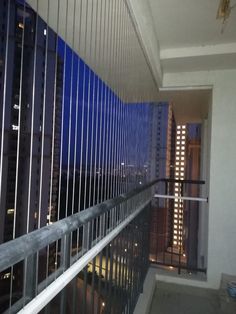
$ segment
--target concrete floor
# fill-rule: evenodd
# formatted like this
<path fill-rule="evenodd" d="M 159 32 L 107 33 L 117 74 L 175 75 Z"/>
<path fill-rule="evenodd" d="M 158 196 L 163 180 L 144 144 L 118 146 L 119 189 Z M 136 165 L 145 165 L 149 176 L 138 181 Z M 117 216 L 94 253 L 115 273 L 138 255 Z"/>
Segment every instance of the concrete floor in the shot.
<path fill-rule="evenodd" d="M 158 280 L 154 294 L 151 306 L 150 314 L 219 314 L 220 303 L 217 291 L 208 289 L 204 289 L 186 286 L 169 283 L 159 282 Z"/>

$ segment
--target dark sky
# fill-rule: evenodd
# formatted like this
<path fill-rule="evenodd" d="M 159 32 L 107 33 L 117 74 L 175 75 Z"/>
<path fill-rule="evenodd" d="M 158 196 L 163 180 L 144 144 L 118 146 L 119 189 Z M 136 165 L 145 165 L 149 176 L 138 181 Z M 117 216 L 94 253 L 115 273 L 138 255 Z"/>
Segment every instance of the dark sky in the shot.
<path fill-rule="evenodd" d="M 101 144 L 106 151 L 112 150 L 112 145 L 117 139 L 111 137 L 112 132 L 109 132 L 110 128 L 110 121 L 116 120 L 118 107 L 117 104 L 118 98 L 84 62 L 77 54 L 73 53 L 71 49 L 60 38 L 58 46 L 58 52 L 61 58 L 65 61 L 64 65 L 65 77 L 63 89 L 64 108 L 63 127 L 63 166 L 65 167 L 68 162 L 68 144 L 71 143 L 70 148 L 70 164 L 73 165 L 74 157 L 76 119 L 77 121 L 77 168 L 80 162 L 80 157 L 81 147 L 83 148 L 82 160 L 84 165 L 87 151 L 88 162 L 94 163 L 96 131 L 97 128 L 98 148 Z M 125 131 L 126 145 L 118 147 L 119 152 L 129 164 L 144 164 L 148 159 L 149 109 L 148 104 L 130 104 L 126 110 L 126 119 L 119 117 Z M 102 136 L 101 143 L 99 142 L 100 128 Z M 79 105 L 76 115 L 77 96 Z M 100 123 L 101 111 L 103 112 L 102 116 L 102 120 Z M 69 137 L 69 128 L 71 125 L 71 132 Z M 122 109 L 127 105 L 121 104 Z M 71 121 L 70 118 L 70 109 L 71 111 Z M 83 145 L 81 146 L 81 138 Z"/>

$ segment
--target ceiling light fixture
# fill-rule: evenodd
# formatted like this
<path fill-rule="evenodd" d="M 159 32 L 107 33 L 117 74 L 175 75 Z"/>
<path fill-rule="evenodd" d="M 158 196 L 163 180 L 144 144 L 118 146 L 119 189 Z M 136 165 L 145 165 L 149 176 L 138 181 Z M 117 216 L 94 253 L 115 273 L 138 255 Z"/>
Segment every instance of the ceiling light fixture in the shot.
<path fill-rule="evenodd" d="M 216 18 L 218 19 L 222 19 L 226 20 L 229 17 L 231 9 L 230 2 L 230 0 L 220 0 L 220 3 L 218 9 Z"/>
<path fill-rule="evenodd" d="M 236 7 L 236 5 L 235 3 L 232 7 L 231 2 L 231 0 L 220 0 L 220 3 L 217 11 L 217 15 L 216 17 L 217 19 L 221 19 L 223 20 L 222 25 L 221 33 L 223 33 L 226 23 L 230 16 L 232 9 Z"/>

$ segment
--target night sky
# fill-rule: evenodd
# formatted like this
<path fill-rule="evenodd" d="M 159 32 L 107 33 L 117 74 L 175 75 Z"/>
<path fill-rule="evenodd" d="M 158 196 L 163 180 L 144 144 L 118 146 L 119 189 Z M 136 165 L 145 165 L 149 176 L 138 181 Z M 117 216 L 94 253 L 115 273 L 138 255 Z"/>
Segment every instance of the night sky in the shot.
<path fill-rule="evenodd" d="M 58 53 L 61 59 L 65 60 L 64 67 L 64 73 L 65 77 L 63 89 L 64 112 L 63 121 L 63 168 L 68 164 L 68 144 L 71 143 L 70 154 L 70 164 L 72 167 L 74 160 L 75 138 L 76 120 L 77 118 L 77 166 L 79 168 L 81 147 L 81 137 L 83 132 L 83 153 L 82 160 L 84 165 L 86 157 L 87 131 L 88 129 L 88 164 L 91 160 L 91 151 L 92 153 L 92 163 L 94 163 L 95 153 L 96 125 L 97 125 L 98 148 L 99 146 L 99 133 L 101 124 L 101 134 L 106 136 L 102 138 L 101 145 L 109 150 L 112 140 L 109 130 L 110 117 L 116 119 L 117 113 L 117 104 L 118 98 L 86 64 L 77 54 L 73 53 L 71 48 L 61 39 L 59 39 L 58 46 Z M 140 166 L 146 163 L 148 159 L 149 107 L 146 103 L 144 104 L 129 104 L 126 113 L 126 119 L 121 121 L 126 131 L 127 136 L 126 147 L 120 147 L 119 152 L 129 164 Z M 70 105 L 71 107 L 71 134 L 69 137 L 70 115 Z M 77 96 L 79 105 L 77 115 L 76 114 Z M 143 137 L 147 140 L 141 141 L 139 137 Z M 100 116 L 102 110 L 102 120 L 100 123 Z M 142 119 L 140 119 L 140 112 L 142 112 Z M 84 127 L 82 133 L 82 122 Z M 94 126 L 92 133 L 92 125 Z M 127 106 L 123 104 L 120 106 Z"/>

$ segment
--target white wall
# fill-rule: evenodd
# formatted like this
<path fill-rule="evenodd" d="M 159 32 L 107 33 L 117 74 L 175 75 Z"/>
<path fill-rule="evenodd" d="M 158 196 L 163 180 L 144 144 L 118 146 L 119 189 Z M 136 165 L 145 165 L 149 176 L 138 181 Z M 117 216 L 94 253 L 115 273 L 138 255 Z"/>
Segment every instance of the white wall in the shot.
<path fill-rule="evenodd" d="M 208 253 L 208 286 L 214 288 L 218 288 L 222 272 L 236 275 L 236 70 L 227 70 L 223 71 L 217 71 L 182 73 L 169 73 L 164 76 L 164 87 L 175 86 L 188 86 L 213 85 L 212 104 L 211 131 L 209 182 L 209 216 Z"/>
<path fill-rule="evenodd" d="M 198 240 L 198 268 L 207 268 L 208 234 L 208 221 L 209 217 L 208 216 L 209 208 L 208 203 L 204 202 L 199 202 L 199 217 Z M 200 179 L 204 180 L 206 183 L 200 187 L 200 195 L 206 197 L 204 196 L 208 196 L 209 186 L 209 175 L 208 171 L 209 167 L 210 155 L 209 139 L 210 127 L 208 121 L 212 118 L 210 117 L 202 122 L 201 129 L 201 162 Z"/>

